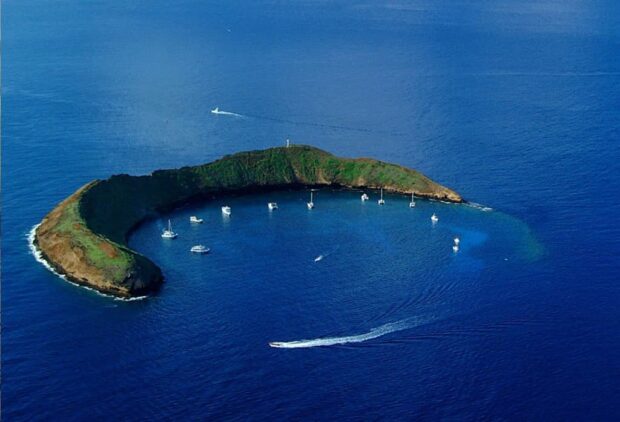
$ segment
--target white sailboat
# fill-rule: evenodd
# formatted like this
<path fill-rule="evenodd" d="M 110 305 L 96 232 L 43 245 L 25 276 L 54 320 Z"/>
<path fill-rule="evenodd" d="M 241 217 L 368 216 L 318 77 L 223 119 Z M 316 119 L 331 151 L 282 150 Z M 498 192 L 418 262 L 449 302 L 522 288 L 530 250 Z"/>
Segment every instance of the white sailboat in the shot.
<path fill-rule="evenodd" d="M 383 205 L 385 204 L 385 200 L 383 198 L 383 188 L 381 188 L 381 196 L 379 200 L 378 199 L 378 203 L 379 205 Z"/>
<path fill-rule="evenodd" d="M 278 209 L 278 207 L 277 203 L 273 202 L 269 202 L 271 203 L 268 203 L 268 208 L 271 212 L 272 211 L 276 209 Z"/>
<path fill-rule="evenodd" d="M 438 222 L 439 218 L 437 217 L 435 213 L 433 213 L 431 217 L 431 220 L 433 224 Z"/>
<path fill-rule="evenodd" d="M 190 252 L 200 254 L 205 254 L 210 252 L 210 249 L 203 245 L 196 245 L 191 247 Z"/>
<path fill-rule="evenodd" d="M 226 216 L 230 216 L 231 214 L 231 208 L 228 206 L 225 206 L 221 207 L 222 214 Z"/>
<path fill-rule="evenodd" d="M 168 228 L 163 230 L 162 234 L 161 235 L 162 238 L 170 239 L 174 239 L 178 236 L 177 235 L 176 233 L 172 231 L 171 224 L 170 220 L 168 220 Z"/>
<path fill-rule="evenodd" d="M 314 208 L 313 196 L 313 192 L 311 189 L 310 194 L 310 202 L 307 203 L 307 207 L 309 210 Z"/>
<path fill-rule="evenodd" d="M 361 196 L 361 200 L 363 201 L 367 201 L 369 200 L 369 196 L 365 193 L 364 192 Z"/>
<path fill-rule="evenodd" d="M 460 243 L 460 239 L 457 237 L 455 237 L 454 239 L 454 243 L 457 247 Z"/>
<path fill-rule="evenodd" d="M 416 205 L 414 197 L 414 193 L 412 191 L 411 198 L 411 202 L 409 203 L 409 207 L 412 208 L 414 208 Z"/>
<path fill-rule="evenodd" d="M 196 216 L 190 216 L 190 223 L 200 224 L 203 223 L 204 220 L 203 219 Z"/>

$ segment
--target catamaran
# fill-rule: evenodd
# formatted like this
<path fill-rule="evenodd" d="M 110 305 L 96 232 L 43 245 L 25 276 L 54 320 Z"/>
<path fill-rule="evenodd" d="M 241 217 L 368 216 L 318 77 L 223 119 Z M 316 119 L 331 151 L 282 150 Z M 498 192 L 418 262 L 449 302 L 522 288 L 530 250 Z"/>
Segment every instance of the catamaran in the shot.
<path fill-rule="evenodd" d="M 416 205 L 414 197 L 414 193 L 412 191 L 411 198 L 411 202 L 409 203 L 409 207 L 412 208 L 414 208 Z"/>
<path fill-rule="evenodd" d="M 365 193 L 364 192 L 361 196 L 361 200 L 364 201 L 368 201 L 369 199 L 368 195 Z"/>
<path fill-rule="evenodd" d="M 434 212 L 431 217 L 431 221 L 434 223 L 437 223 L 439 219 Z"/>
<path fill-rule="evenodd" d="M 268 203 L 268 209 L 271 211 L 277 209 L 278 209 L 278 207 L 277 203 L 273 202 L 269 202 L 271 203 Z"/>
<path fill-rule="evenodd" d="M 310 194 L 311 192 L 310 198 L 310 202 L 307 203 L 307 208 L 309 209 L 313 209 L 315 205 L 314 206 L 313 197 L 313 192 L 311 189 Z"/>
<path fill-rule="evenodd" d="M 221 207 L 222 214 L 226 216 L 230 216 L 231 214 L 231 208 L 228 206 L 225 206 Z"/>
<path fill-rule="evenodd" d="M 383 198 L 383 188 L 381 188 L 381 197 L 378 201 L 379 206 L 380 205 L 384 205 L 385 204 L 385 200 Z"/>
<path fill-rule="evenodd" d="M 172 231 L 171 224 L 170 220 L 168 220 L 168 228 L 163 230 L 162 234 L 161 235 L 162 238 L 171 239 L 173 239 L 177 237 L 177 235 L 176 233 Z"/>
<path fill-rule="evenodd" d="M 199 224 L 203 223 L 204 220 L 203 219 L 196 216 L 190 216 L 190 223 L 194 223 Z"/>

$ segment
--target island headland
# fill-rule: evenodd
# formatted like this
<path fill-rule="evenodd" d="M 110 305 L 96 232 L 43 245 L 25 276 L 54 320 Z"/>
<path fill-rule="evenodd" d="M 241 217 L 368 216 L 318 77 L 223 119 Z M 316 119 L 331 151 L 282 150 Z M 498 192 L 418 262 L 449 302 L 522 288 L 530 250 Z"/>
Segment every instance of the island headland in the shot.
<path fill-rule="evenodd" d="M 141 296 L 157 291 L 163 282 L 162 270 L 146 257 L 127 247 L 128 234 L 143 221 L 191 201 L 206 200 L 220 194 L 250 192 L 288 188 L 323 187 L 382 189 L 386 191 L 458 203 L 464 201 L 457 193 L 434 182 L 416 170 L 367 158 L 351 159 L 338 157 L 316 148 L 308 146 L 292 146 L 237 153 L 203 165 L 158 171 L 146 176 L 115 175 L 105 180 L 95 180 L 83 186 L 53 209 L 36 228 L 33 244 L 52 268 L 72 282 L 95 289 L 103 293 L 126 298 Z"/>

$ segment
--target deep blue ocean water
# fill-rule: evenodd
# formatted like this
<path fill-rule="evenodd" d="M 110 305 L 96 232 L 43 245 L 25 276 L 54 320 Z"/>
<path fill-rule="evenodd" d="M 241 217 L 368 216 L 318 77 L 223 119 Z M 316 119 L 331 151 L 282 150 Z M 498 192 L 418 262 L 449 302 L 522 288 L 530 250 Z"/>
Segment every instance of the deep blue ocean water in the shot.
<path fill-rule="evenodd" d="M 7 0 L 3 2 L 2 137 L 2 415 L 6 420 L 269 419 L 617 420 L 620 416 L 620 259 L 620 176 L 620 11 L 617 1 L 513 1 L 277 2 Z M 118 173 L 146 174 L 156 169 L 203 163 L 235 151 L 283 145 L 286 138 L 346 156 L 369 156 L 413 167 L 494 211 L 422 201 L 409 210 L 407 198 L 388 196 L 385 207 L 359 201 L 359 193 L 318 191 L 315 211 L 306 210 L 307 192 L 294 191 L 223 199 L 182 209 L 140 226 L 129 243 L 162 266 L 167 281 L 159 296 L 125 303 L 73 286 L 52 274 L 31 256 L 26 236 L 51 208 L 86 182 Z M 169 217 L 180 238 L 164 243 L 158 235 Z M 209 256 L 190 255 L 188 248 L 199 242 L 213 248 Z M 230 220 L 223 219 L 218 208 L 226 201 L 234 208 Z M 270 348 L 270 341 L 321 347 Z M 205 217 L 205 223 L 193 228 L 187 220 L 192 213 Z M 463 240 L 457 255 L 450 249 L 454 235 Z M 265 203 L 276 200 L 281 209 L 269 214 Z M 240 116 L 210 114 L 216 106 Z M 428 218 L 435 211 L 441 219 L 435 227 Z"/>

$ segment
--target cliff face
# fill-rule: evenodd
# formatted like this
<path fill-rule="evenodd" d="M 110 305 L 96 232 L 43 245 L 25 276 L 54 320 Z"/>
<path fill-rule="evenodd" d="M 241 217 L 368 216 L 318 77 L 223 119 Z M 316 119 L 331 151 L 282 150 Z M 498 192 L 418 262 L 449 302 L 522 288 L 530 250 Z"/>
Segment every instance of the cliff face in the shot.
<path fill-rule="evenodd" d="M 400 166 L 369 159 L 349 159 L 339 158 L 315 148 L 304 146 L 293 146 L 289 148 L 278 148 L 234 154 L 208 164 L 172 170 L 155 171 L 152 175 L 139 177 L 124 175 L 114 176 L 104 181 L 95 181 L 87 184 L 61 203 L 46 216 L 36 231 L 35 242 L 45 258 L 58 272 L 66 275 L 70 280 L 111 294 L 130 297 L 157 290 L 163 279 L 160 269 L 145 257 L 126 247 L 127 233 L 142 220 L 187 201 L 219 193 L 258 189 L 275 189 L 288 186 L 339 186 L 351 188 L 383 188 L 388 191 L 462 203 L 461 197 L 455 192 L 432 181 L 417 171 Z"/>

